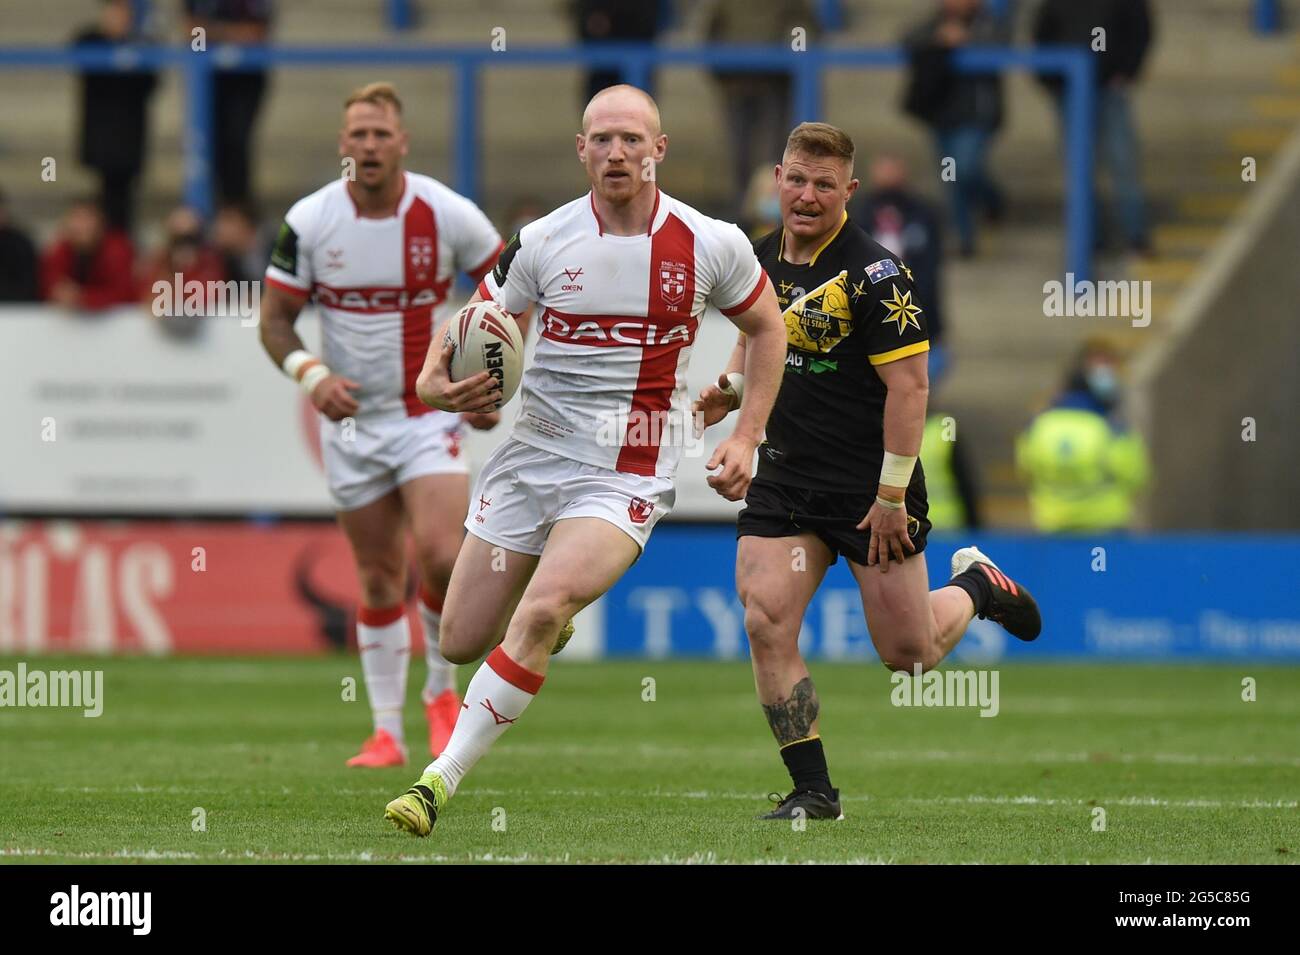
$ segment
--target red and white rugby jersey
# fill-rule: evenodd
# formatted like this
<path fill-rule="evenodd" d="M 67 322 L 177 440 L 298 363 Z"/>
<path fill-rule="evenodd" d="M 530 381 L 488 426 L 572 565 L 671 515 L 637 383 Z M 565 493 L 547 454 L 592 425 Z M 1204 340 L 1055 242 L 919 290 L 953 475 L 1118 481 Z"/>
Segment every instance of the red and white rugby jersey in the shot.
<path fill-rule="evenodd" d="M 474 203 L 430 177 L 406 172 L 396 215 L 381 219 L 361 217 L 341 178 L 293 204 L 275 242 L 265 282 L 300 296 L 312 295 L 322 317 L 323 361 L 335 372 L 360 383 L 358 416 L 377 417 L 416 416 L 434 412 L 415 395 L 415 382 L 427 354 L 435 327 L 447 317 L 446 301 L 457 271 L 469 272 L 477 281 L 495 262 L 502 243 L 494 227 Z M 440 412 L 453 427 L 459 417 Z"/>
<path fill-rule="evenodd" d="M 525 226 L 507 245 L 494 268 L 480 284 L 480 292 L 515 314 L 536 301 L 538 338 L 533 362 L 522 377 L 522 408 L 513 433 L 518 441 L 588 464 L 642 475 L 673 476 L 690 426 L 690 400 L 685 386 L 689 355 L 707 303 L 731 317 L 751 308 L 767 280 L 749 241 L 737 226 L 710 218 L 659 191 L 648 235 L 618 236 L 604 233 L 590 193 Z"/>

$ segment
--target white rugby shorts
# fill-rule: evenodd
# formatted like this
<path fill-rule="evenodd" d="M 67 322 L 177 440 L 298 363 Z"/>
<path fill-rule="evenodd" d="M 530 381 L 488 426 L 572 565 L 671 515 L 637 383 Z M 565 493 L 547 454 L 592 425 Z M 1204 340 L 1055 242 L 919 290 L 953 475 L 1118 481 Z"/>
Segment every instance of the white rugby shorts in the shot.
<path fill-rule="evenodd" d="M 417 477 L 434 474 L 468 474 L 468 463 L 461 445 L 461 432 L 458 416 L 429 413 L 413 417 L 387 417 L 372 421 L 362 417 L 352 419 L 351 432 L 347 428 L 348 421 L 336 422 L 321 416 L 321 448 L 330 494 L 338 510 L 353 510 L 374 502 L 399 486 Z"/>
<path fill-rule="evenodd" d="M 486 461 L 473 490 L 465 526 L 468 531 L 486 542 L 520 553 L 540 555 L 555 521 L 579 517 L 593 517 L 605 520 L 626 533 L 643 551 L 654 525 L 671 510 L 675 502 L 674 484 L 670 478 L 635 475 L 575 461 L 509 438 Z"/>

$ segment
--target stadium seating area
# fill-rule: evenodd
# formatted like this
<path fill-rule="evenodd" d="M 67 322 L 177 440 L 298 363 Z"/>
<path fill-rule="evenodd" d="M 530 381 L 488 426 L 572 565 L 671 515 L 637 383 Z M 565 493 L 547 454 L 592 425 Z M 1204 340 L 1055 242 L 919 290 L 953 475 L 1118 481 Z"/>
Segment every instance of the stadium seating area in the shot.
<path fill-rule="evenodd" d="M 1008 219 L 987 234 L 978 258 L 951 263 L 946 274 L 952 371 L 939 399 L 968 426 L 992 525 L 1024 525 L 1024 497 L 1012 467 L 1012 441 L 1033 409 L 1024 396 L 1046 400 L 1059 381 L 1063 362 L 1083 336 L 1102 331 L 1128 352 L 1160 340 L 1175 299 L 1250 188 L 1240 180 L 1241 158 L 1251 155 L 1263 169 L 1300 116 L 1300 61 L 1294 35 L 1253 33 L 1247 4 L 1217 0 L 1156 0 L 1157 39 L 1136 98 L 1157 256 L 1151 259 L 1099 258 L 1099 277 L 1149 279 L 1155 284 L 1150 328 L 1040 317 L 1043 282 L 1059 274 L 1061 261 L 1062 157 L 1058 119 L 1033 76 L 1007 76 L 1007 120 L 992 149 L 991 168 L 1009 190 Z M 334 143 L 339 101 L 352 86 L 380 76 L 396 81 L 406 95 L 413 143 L 412 168 L 450 176 L 452 78 L 445 70 L 366 68 L 284 70 L 276 73 L 258 127 L 254 168 L 261 214 L 271 227 L 294 197 L 336 173 Z M 481 203 L 501 225 L 521 200 L 550 206 L 584 187 L 568 145 L 581 102 L 582 78 L 576 69 L 497 70 L 483 79 Z M 92 179 L 75 163 L 75 76 L 10 69 L 0 100 L 7 121 L 0 137 L 0 180 L 7 185 L 12 215 L 47 245 L 68 202 L 91 189 Z M 707 210 L 723 206 L 727 146 L 714 87 L 700 69 L 661 70 L 656 86 L 672 145 L 664 177 L 668 189 Z M 836 71 L 825 77 L 825 118 L 848 128 L 867 157 L 880 146 L 900 151 L 911 161 L 918 189 L 935 196 L 939 187 L 926 131 L 898 110 L 903 77 L 898 70 Z M 402 43 L 487 43 L 494 27 L 506 27 L 506 44 L 572 44 L 574 35 L 567 6 L 523 0 L 448 0 L 427 6 L 415 27 L 399 36 Z M 181 90 L 178 76 L 164 74 L 152 104 L 148 162 L 141 191 L 137 245 L 157 247 L 165 218 L 181 196 Z M 391 42 L 384 4 L 321 0 L 278 4 L 274 41 L 288 45 Z M 834 45 L 890 46 L 928 5 L 859 0 L 842 4 L 846 25 L 827 40 Z M 95 5 L 84 0 L 52 0 L 48 16 L 5 25 L 5 46 L 64 43 L 77 25 L 93 19 Z M 701 8 L 682 3 L 664 44 L 691 44 L 703 36 Z M 179 15 L 168 3 L 152 3 L 155 35 L 177 37 Z M 1016 42 L 1025 44 L 1034 3 L 1012 4 Z M 57 180 L 44 183 L 36 173 L 47 155 L 59 160 Z"/>

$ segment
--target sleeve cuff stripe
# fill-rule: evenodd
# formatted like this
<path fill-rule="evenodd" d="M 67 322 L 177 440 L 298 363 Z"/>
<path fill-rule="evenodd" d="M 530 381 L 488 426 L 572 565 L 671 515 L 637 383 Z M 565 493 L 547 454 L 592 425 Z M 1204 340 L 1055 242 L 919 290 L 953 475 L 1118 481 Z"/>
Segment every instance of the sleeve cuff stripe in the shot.
<path fill-rule="evenodd" d="M 872 365 L 882 365 L 930 350 L 930 344 L 928 340 L 923 340 L 897 349 L 869 356 L 869 360 Z"/>
<path fill-rule="evenodd" d="M 269 285 L 296 296 L 303 298 L 310 297 L 310 290 L 283 281 L 269 275 L 266 275 L 264 280 Z"/>
<path fill-rule="evenodd" d="M 720 310 L 724 316 L 733 317 L 747 311 L 756 301 L 762 292 L 767 281 L 766 271 L 760 270 L 758 281 L 749 295 L 741 302 L 729 308 L 721 308 Z"/>

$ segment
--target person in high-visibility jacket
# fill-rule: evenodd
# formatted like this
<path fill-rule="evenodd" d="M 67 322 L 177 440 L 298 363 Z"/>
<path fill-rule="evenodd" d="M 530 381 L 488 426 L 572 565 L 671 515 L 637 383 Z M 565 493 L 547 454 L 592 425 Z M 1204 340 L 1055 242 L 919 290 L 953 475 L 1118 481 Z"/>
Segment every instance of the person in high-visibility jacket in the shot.
<path fill-rule="evenodd" d="M 976 472 L 967 450 L 968 443 L 960 442 L 956 416 L 932 408 L 928 413 L 924 426 L 919 456 L 925 471 L 932 529 L 943 531 L 981 528 L 981 522 Z M 929 358 L 930 395 L 941 394 L 950 364 L 946 349 L 936 347 L 932 340 Z"/>
<path fill-rule="evenodd" d="M 1149 469 L 1146 447 L 1140 435 L 1124 426 L 1115 412 L 1120 396 L 1118 355 L 1106 342 L 1094 340 L 1086 343 L 1067 380 L 1066 387 L 1050 408 L 1036 416 L 1017 442 L 1017 466 L 1030 483 L 1029 498 L 1034 525 L 1044 532 L 1113 530 L 1129 527 L 1136 494 L 1147 484 Z"/>
<path fill-rule="evenodd" d="M 942 412 L 932 412 L 926 419 L 919 456 L 925 469 L 930 510 L 928 515 L 934 530 L 979 529 L 981 522 L 973 469 L 964 445 L 959 442 L 955 418 Z"/>

